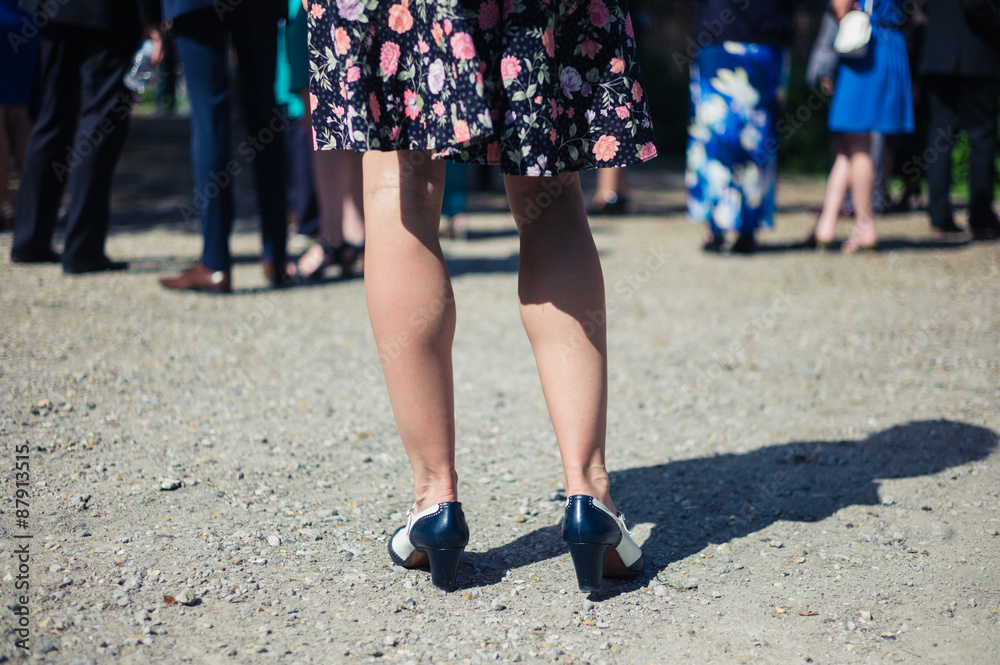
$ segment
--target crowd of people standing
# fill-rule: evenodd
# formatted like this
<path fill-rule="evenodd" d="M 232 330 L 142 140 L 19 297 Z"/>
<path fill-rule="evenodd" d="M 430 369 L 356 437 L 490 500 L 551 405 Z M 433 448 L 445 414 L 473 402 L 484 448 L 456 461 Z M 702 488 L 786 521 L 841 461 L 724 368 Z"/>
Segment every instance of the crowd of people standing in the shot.
<path fill-rule="evenodd" d="M 13 262 L 61 262 L 68 273 L 126 269 L 128 264 L 105 256 L 112 174 L 127 135 L 134 97 L 123 81 L 140 40 L 154 43 L 153 61 L 182 62 L 190 106 L 195 207 L 203 239 L 203 253 L 189 269 L 160 281 L 165 288 L 217 292 L 231 291 L 230 237 L 235 212 L 232 190 L 231 107 L 238 106 L 249 137 L 268 135 L 253 152 L 252 171 L 261 231 L 263 272 L 274 287 L 322 277 L 331 266 L 351 276 L 365 250 L 360 153 L 343 150 L 314 150 L 312 114 L 317 92 L 310 93 L 308 22 L 321 20 L 325 5 L 291 0 L 220 4 L 217 0 L 70 0 L 58 3 L 0 0 L 0 23 L 15 40 L 7 40 L 0 98 L 0 224 L 14 226 Z M 938 236 L 988 240 L 1000 236 L 1000 226 L 993 205 L 1000 68 L 1000 4 L 995 0 L 831 0 L 811 58 L 807 77 L 828 99 L 832 162 L 821 212 L 803 246 L 825 249 L 835 244 L 837 220 L 845 213 L 855 216 L 854 231 L 839 245 L 847 253 L 876 247 L 875 215 L 905 205 L 926 179 L 931 230 Z M 706 226 L 706 252 L 753 253 L 759 229 L 774 226 L 780 136 L 775 126 L 786 107 L 795 0 L 702 0 L 693 28 L 690 74 L 691 109 L 685 173 L 688 217 Z M 626 214 L 631 205 L 626 168 L 601 168 L 588 211 L 592 216 Z M 468 167 L 454 160 L 447 170 L 443 234 L 454 239 L 466 236 Z M 956 222 L 951 203 L 951 153 L 961 128 L 970 136 L 967 231 Z M 864 54 L 840 55 L 832 48 L 839 20 L 850 10 L 869 14 L 872 35 Z M 315 243 L 297 260 L 287 257 L 287 230 L 312 221 Z M 902 161 L 906 190 L 899 202 L 891 202 L 885 182 Z M 9 156 L 21 167 L 18 205 L 7 191 Z M 53 250 L 53 233 L 62 214 L 67 230 L 62 254 Z M 163 70 L 164 96 L 174 102 L 173 64 Z"/>
<path fill-rule="evenodd" d="M 928 213 L 936 236 L 953 236 L 966 232 L 955 223 L 950 201 L 952 150 L 963 127 L 970 141 L 968 233 L 972 240 L 1000 239 L 1000 222 L 993 207 L 1000 67 L 1000 3 L 994 0 L 831 0 L 806 75 L 829 102 L 828 124 L 833 160 L 822 208 L 813 231 L 801 246 L 827 250 L 835 240 L 837 219 L 845 212 L 854 212 L 854 231 L 840 245 L 845 254 L 876 248 L 875 212 L 892 207 L 886 193 L 886 176 L 892 173 L 899 137 L 911 137 L 903 174 L 906 187 L 900 203 L 904 206 L 926 176 L 929 190 Z M 705 0 L 694 28 L 700 48 L 691 65 L 691 118 L 686 165 L 689 217 L 708 226 L 705 251 L 724 252 L 727 232 L 737 237 L 727 250 L 734 253 L 754 253 L 757 229 L 773 225 L 779 140 L 775 134 L 777 117 L 784 106 L 788 82 L 788 50 L 792 37 L 792 0 Z M 843 54 L 834 49 L 840 23 L 849 12 L 863 13 L 871 34 L 864 47 Z"/>

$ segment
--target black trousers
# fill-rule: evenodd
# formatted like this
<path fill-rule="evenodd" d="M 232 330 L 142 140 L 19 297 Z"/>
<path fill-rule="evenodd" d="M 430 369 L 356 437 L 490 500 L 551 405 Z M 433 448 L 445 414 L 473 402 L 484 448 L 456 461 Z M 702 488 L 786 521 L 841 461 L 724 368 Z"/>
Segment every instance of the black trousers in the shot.
<path fill-rule="evenodd" d="M 927 148 L 934 151 L 934 160 L 928 160 L 927 177 L 929 188 L 929 213 L 932 226 L 939 228 L 946 226 L 953 217 L 949 195 L 951 181 L 951 155 L 959 128 L 964 129 L 970 141 L 969 184 L 969 226 L 974 228 L 992 225 L 995 219 L 993 209 L 994 163 L 997 145 L 997 118 L 1000 95 L 1000 81 L 995 79 L 929 76 L 924 79 L 930 106 L 930 118 L 927 137 Z"/>
<path fill-rule="evenodd" d="M 126 138 L 132 106 L 132 96 L 123 83 L 137 45 L 138 33 L 129 38 L 120 33 L 49 23 L 40 32 L 42 98 L 40 111 L 28 146 L 17 203 L 12 256 L 29 259 L 50 249 L 62 197 L 67 188 L 70 194 L 63 264 L 103 258 L 108 227 L 112 176 Z"/>

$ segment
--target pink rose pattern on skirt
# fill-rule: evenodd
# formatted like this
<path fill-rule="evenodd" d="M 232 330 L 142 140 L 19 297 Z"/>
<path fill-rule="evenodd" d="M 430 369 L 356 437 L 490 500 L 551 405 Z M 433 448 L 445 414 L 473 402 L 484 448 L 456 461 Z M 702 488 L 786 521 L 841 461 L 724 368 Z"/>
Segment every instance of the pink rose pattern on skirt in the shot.
<path fill-rule="evenodd" d="M 425 149 L 456 161 L 498 163 L 505 174 L 540 176 L 600 167 L 623 166 L 654 158 L 656 153 L 649 108 L 637 61 L 635 36 L 625 0 L 308 0 L 310 23 L 311 100 L 317 148 L 355 151 Z"/>

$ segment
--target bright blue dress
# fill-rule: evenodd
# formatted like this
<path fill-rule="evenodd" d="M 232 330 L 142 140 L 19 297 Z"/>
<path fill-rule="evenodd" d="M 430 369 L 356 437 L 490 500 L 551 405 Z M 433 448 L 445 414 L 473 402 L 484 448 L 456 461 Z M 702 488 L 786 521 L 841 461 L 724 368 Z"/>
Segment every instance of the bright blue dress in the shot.
<path fill-rule="evenodd" d="M 685 175 L 688 218 L 695 223 L 707 222 L 714 234 L 729 230 L 752 235 L 759 227 L 771 227 L 773 223 L 779 137 L 776 124 L 783 108 L 787 87 L 789 59 L 787 49 L 769 45 L 735 42 L 706 45 L 691 64 L 691 120 L 689 125 Z"/>
<path fill-rule="evenodd" d="M 910 71 L 904 37 L 900 29 L 904 20 L 903 0 L 872 0 L 872 35 L 866 55 L 861 58 L 841 58 L 828 120 L 828 128 L 833 132 L 858 134 L 876 132 L 886 135 L 908 134 L 915 131 Z"/>

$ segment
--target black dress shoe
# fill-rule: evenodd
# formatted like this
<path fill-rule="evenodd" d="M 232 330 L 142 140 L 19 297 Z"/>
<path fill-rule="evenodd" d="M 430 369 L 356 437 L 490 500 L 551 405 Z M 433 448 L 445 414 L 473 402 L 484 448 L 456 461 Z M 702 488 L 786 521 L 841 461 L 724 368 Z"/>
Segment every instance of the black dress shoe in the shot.
<path fill-rule="evenodd" d="M 1000 222 L 995 220 L 985 225 L 970 225 L 970 230 L 973 241 L 990 241 L 1000 239 Z"/>
<path fill-rule="evenodd" d="M 722 233 L 715 233 L 713 232 L 710 238 L 703 243 L 702 250 L 707 253 L 715 253 L 717 254 L 722 252 L 725 242 L 725 235 Z"/>
<path fill-rule="evenodd" d="M 756 252 L 757 248 L 757 243 L 754 234 L 750 233 L 741 233 L 733 244 L 730 249 L 731 253 L 742 254 L 752 254 Z"/>
<path fill-rule="evenodd" d="M 105 257 L 97 259 L 69 261 L 63 263 L 63 272 L 66 274 L 80 274 L 100 272 L 122 271 L 129 269 L 129 263 L 124 261 L 114 261 Z"/>
<path fill-rule="evenodd" d="M 940 236 L 966 233 L 965 230 L 960 227 L 950 218 L 940 225 L 932 225 L 932 232 L 936 235 Z"/>
<path fill-rule="evenodd" d="M 57 263 L 61 262 L 61 255 L 51 249 L 47 249 L 39 252 L 17 252 L 12 250 L 11 255 L 11 259 L 12 263 Z"/>

